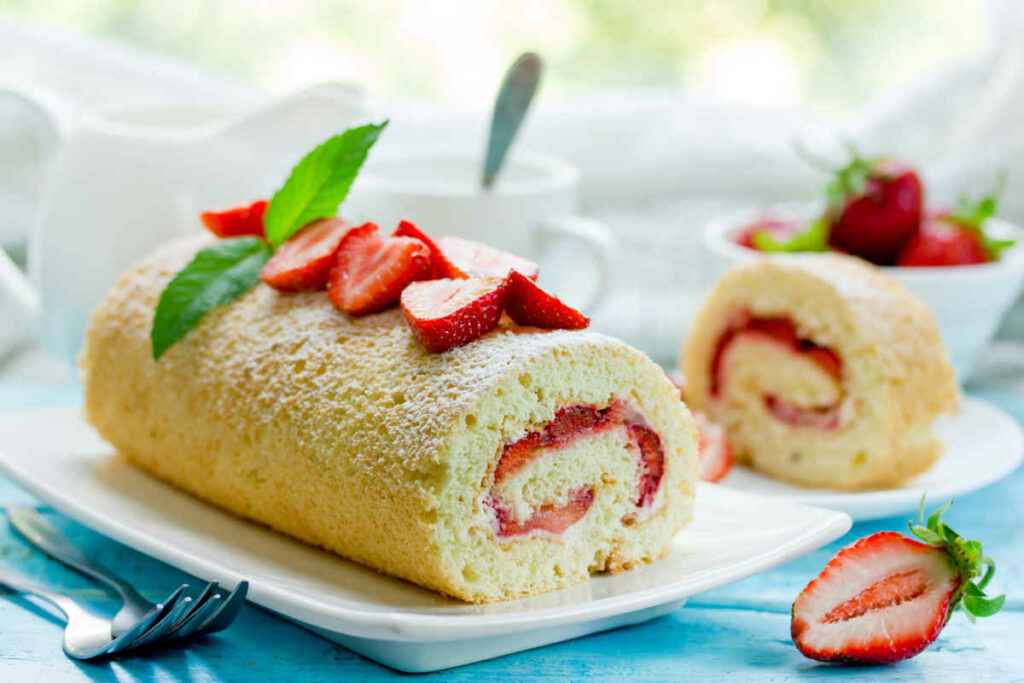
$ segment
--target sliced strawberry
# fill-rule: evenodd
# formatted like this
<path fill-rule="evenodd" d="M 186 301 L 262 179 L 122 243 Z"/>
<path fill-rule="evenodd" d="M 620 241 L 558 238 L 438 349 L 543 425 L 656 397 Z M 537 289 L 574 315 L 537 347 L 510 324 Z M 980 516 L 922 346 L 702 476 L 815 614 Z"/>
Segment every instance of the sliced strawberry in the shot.
<path fill-rule="evenodd" d="M 750 334 L 765 336 L 789 348 L 792 352 L 805 355 L 838 381 L 842 379 L 843 365 L 842 360 L 834 350 L 817 344 L 809 339 L 801 338 L 792 319 L 786 316 L 766 317 L 754 317 L 747 311 L 739 311 L 729 322 L 728 326 L 720 336 L 713 351 L 711 366 L 711 395 L 717 397 L 723 384 L 723 360 L 731 344 Z"/>
<path fill-rule="evenodd" d="M 479 338 L 497 327 L 504 307 L 508 285 L 507 279 L 497 278 L 472 278 L 433 280 L 411 284 L 401 294 L 401 306 L 407 321 L 421 343 L 430 352 L 439 353 L 468 343 Z"/>
<path fill-rule="evenodd" d="M 900 254 L 897 265 L 907 267 L 931 267 L 964 265 L 988 263 L 991 259 L 982 241 L 981 232 L 963 227 L 947 216 L 933 216 L 927 220 L 921 230 L 906 246 Z"/>
<path fill-rule="evenodd" d="M 944 508 L 930 516 L 925 527 L 922 512 L 919 524 L 911 526 L 913 533 L 928 543 L 921 543 L 890 531 L 872 534 L 841 550 L 798 596 L 792 607 L 791 635 L 797 648 L 806 656 L 816 660 L 858 663 L 890 663 L 911 657 L 921 652 L 936 639 L 954 610 L 961 607 L 971 616 L 991 616 L 1002 607 L 1005 597 L 987 598 L 983 590 L 994 573 L 994 563 L 983 555 L 980 542 L 963 539 L 941 521 Z M 980 582 L 971 581 L 983 573 Z"/>
<path fill-rule="evenodd" d="M 263 218 L 268 204 L 267 200 L 259 200 L 251 204 L 221 211 L 209 211 L 200 213 L 200 219 L 208 230 L 218 237 L 226 238 L 251 235 L 263 237 L 264 233 L 264 227 Z"/>
<path fill-rule="evenodd" d="M 432 263 L 432 279 L 464 279 L 470 277 L 453 264 L 437 244 L 414 224 L 410 221 L 402 220 L 394 232 L 394 236 L 401 236 L 417 239 L 424 243 L 430 251 Z"/>
<path fill-rule="evenodd" d="M 644 424 L 630 423 L 627 427 L 628 434 L 632 442 L 640 452 L 640 478 L 638 494 L 635 503 L 638 507 L 644 507 L 652 503 L 655 497 L 664 473 L 664 452 L 659 435 L 652 429 Z"/>
<path fill-rule="evenodd" d="M 337 217 L 317 221 L 303 228 L 281 245 L 264 266 L 261 272 L 261 278 L 267 284 L 281 291 L 321 290 L 326 286 L 329 272 L 335 261 L 335 255 L 342 240 L 352 226 Z"/>
<path fill-rule="evenodd" d="M 723 428 L 718 424 L 712 421 L 704 414 L 698 411 L 693 412 L 699 433 L 698 454 L 699 471 L 701 479 L 710 482 L 718 482 L 726 476 L 732 467 L 733 461 L 730 448 Z"/>
<path fill-rule="evenodd" d="M 551 329 L 583 329 L 589 326 L 589 317 L 566 304 L 540 287 L 528 277 L 516 270 L 508 274 L 509 290 L 506 311 L 516 324 Z"/>
<path fill-rule="evenodd" d="M 529 433 L 516 441 L 506 445 L 496 467 L 494 481 L 498 483 L 508 476 L 512 475 L 536 457 L 541 449 L 563 447 L 575 439 L 593 433 L 611 425 L 616 415 L 616 404 L 603 409 L 591 405 L 579 404 L 564 407 L 558 410 L 553 418 L 542 430 Z"/>
<path fill-rule="evenodd" d="M 840 403 L 811 407 L 798 406 L 773 394 L 766 394 L 762 398 L 766 410 L 776 419 L 785 424 L 795 427 L 805 427 L 826 430 L 835 429 L 840 426 Z"/>
<path fill-rule="evenodd" d="M 487 276 L 504 277 L 513 269 L 535 280 L 538 276 L 539 268 L 537 264 L 527 259 L 499 250 L 488 245 L 452 236 L 443 236 L 438 241 L 438 246 L 450 262 L 460 271 L 472 277 L 482 277 Z"/>
<path fill-rule="evenodd" d="M 432 270 L 429 248 L 417 239 L 405 237 L 386 237 L 379 235 L 376 224 L 369 223 L 348 231 L 337 250 L 337 256 L 328 278 L 328 293 L 335 307 L 353 316 L 365 315 L 383 310 L 398 302 L 403 290 L 412 282 L 429 278 Z"/>
<path fill-rule="evenodd" d="M 527 520 L 518 523 L 509 512 L 492 500 L 491 505 L 495 511 L 498 523 L 498 535 L 506 537 L 523 534 L 533 531 L 542 531 L 554 534 L 560 534 L 585 516 L 594 501 L 594 490 L 590 487 L 582 487 L 570 493 L 568 502 L 563 505 L 546 504 L 535 510 Z"/>

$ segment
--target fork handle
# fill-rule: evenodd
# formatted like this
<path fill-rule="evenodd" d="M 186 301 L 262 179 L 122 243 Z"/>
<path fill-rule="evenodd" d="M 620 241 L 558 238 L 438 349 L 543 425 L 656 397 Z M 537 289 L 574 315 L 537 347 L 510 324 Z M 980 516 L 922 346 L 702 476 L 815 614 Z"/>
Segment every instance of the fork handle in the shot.
<path fill-rule="evenodd" d="M 73 613 L 85 611 L 71 597 L 51 590 L 7 568 L 0 568 L 0 583 L 13 591 L 34 595 L 51 604 L 59 610 L 67 621 Z"/>
<path fill-rule="evenodd" d="M 150 603 L 137 592 L 130 584 L 100 565 L 91 560 L 68 539 L 33 508 L 26 506 L 8 506 L 6 510 L 12 526 L 32 544 L 52 557 L 85 575 L 108 586 L 119 594 L 125 603 L 130 602 L 148 609 Z"/>

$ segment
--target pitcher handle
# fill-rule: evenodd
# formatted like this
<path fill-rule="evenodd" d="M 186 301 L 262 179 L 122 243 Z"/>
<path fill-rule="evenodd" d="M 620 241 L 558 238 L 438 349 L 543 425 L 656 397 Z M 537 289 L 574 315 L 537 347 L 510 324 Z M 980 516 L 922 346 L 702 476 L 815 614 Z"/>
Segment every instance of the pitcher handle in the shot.
<path fill-rule="evenodd" d="M 282 148 L 281 153 L 294 154 L 295 148 L 304 149 L 322 141 L 324 133 L 321 129 L 325 128 L 331 132 L 339 132 L 356 122 L 360 122 L 368 114 L 366 89 L 358 84 L 332 81 L 315 85 L 284 96 L 227 124 L 221 129 L 220 135 L 250 144 L 252 140 L 274 140 L 282 128 L 297 130 L 306 129 L 309 140 L 299 143 L 285 135 L 287 148 Z"/>
<path fill-rule="evenodd" d="M 21 196 L 26 208 L 19 217 L 26 230 L 31 230 L 38 218 L 39 205 L 31 206 L 30 199 L 39 200 L 45 173 L 55 150 L 66 129 L 67 115 L 63 103 L 51 93 L 15 82 L 0 82 L 0 108 L 17 110 L 27 125 L 0 131 L 0 146 L 15 153 L 7 155 L 7 161 L 13 166 L 0 176 L 11 185 L 0 188 L 0 195 L 5 195 L 15 201 Z M 40 298 L 28 279 L 4 251 L 0 248 L 0 319 L 5 323 L 0 328 L 0 356 L 6 355 L 33 337 L 41 315 Z M 15 168 L 18 149 L 29 152 L 26 164 L 21 168 Z M 15 215 L 7 218 L 12 222 L 20 220 L 15 209 L 11 208 Z M 11 135 L 9 143 L 1 138 Z"/>

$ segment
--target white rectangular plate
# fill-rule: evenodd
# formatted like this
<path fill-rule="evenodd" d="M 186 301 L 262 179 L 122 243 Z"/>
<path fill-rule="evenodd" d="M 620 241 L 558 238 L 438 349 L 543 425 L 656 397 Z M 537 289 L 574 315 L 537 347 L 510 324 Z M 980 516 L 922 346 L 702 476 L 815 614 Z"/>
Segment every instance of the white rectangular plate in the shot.
<path fill-rule="evenodd" d="M 777 480 L 744 467 L 736 467 L 719 483 L 724 487 L 761 496 L 843 511 L 858 521 L 878 519 L 897 515 L 913 517 L 923 495 L 933 504 L 962 496 L 995 483 L 1013 473 L 1024 458 L 1024 435 L 1019 424 L 1012 416 L 980 398 L 964 396 L 958 413 L 938 419 L 935 430 L 944 447 L 941 458 L 927 471 L 893 488 L 850 492 L 802 487 Z"/>
<path fill-rule="evenodd" d="M 375 572 L 219 510 L 146 475 L 116 456 L 73 409 L 0 414 L 0 469 L 57 510 L 102 533 L 201 578 L 232 586 L 241 579 L 250 581 L 249 599 L 383 664 L 405 671 L 430 671 L 468 663 L 653 618 L 679 608 L 689 596 L 754 574 L 824 545 L 845 533 L 852 523 L 847 514 L 767 499 L 706 484 L 699 486 L 695 521 L 679 535 L 668 558 L 634 571 L 598 576 L 579 586 L 526 599 L 487 605 L 468 605 Z"/>

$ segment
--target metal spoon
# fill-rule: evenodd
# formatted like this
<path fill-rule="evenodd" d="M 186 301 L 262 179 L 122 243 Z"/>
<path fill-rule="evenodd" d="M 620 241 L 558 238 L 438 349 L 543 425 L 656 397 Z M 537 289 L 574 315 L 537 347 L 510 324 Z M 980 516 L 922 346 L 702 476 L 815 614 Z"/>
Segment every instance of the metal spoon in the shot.
<path fill-rule="evenodd" d="M 495 103 L 487 142 L 486 155 L 481 184 L 485 191 L 491 188 L 501 168 L 509 148 L 519 130 L 539 85 L 543 65 L 540 56 L 535 53 L 528 52 L 519 56 L 506 73 L 499 89 Z"/>

